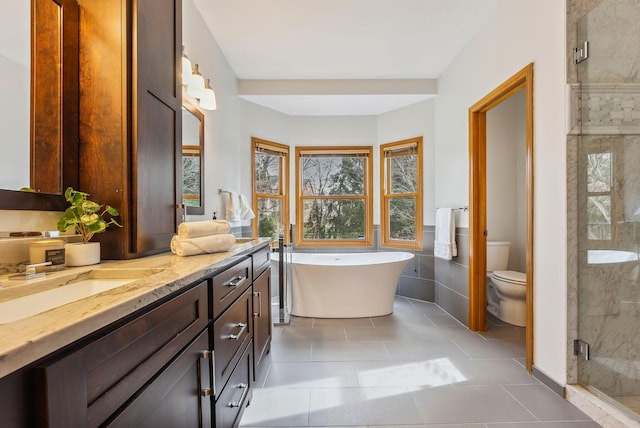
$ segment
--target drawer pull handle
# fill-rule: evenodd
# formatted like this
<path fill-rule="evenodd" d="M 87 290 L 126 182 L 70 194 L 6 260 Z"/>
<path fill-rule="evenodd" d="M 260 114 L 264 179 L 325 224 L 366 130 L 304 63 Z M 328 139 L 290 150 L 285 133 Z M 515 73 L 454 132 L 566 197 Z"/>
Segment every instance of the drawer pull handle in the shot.
<path fill-rule="evenodd" d="M 262 305 L 262 301 L 261 292 L 254 292 L 253 295 L 255 298 L 257 295 L 258 299 L 258 307 L 259 311 L 258 312 L 254 312 L 253 315 L 254 318 L 259 318 L 261 317 Z"/>
<path fill-rule="evenodd" d="M 228 336 L 229 340 L 238 340 L 246 328 L 248 324 L 246 323 L 239 323 L 235 326 L 237 327 L 240 327 L 240 329 L 237 335 L 231 334 Z"/>
<path fill-rule="evenodd" d="M 208 364 L 209 373 L 213 373 L 215 368 L 215 356 L 214 351 L 204 350 L 199 352 L 199 359 L 206 360 L 206 364 Z M 201 390 L 201 395 L 204 397 L 212 396 L 215 395 L 215 377 L 213 377 L 211 388 L 206 388 Z"/>
<path fill-rule="evenodd" d="M 249 389 L 248 384 L 242 383 L 238 384 L 236 388 L 243 389 L 243 390 L 242 394 L 239 400 L 235 402 L 233 401 L 228 403 L 228 407 L 232 408 L 239 407 L 241 406 L 244 400 Z"/>
<path fill-rule="evenodd" d="M 233 288 L 237 287 L 243 283 L 248 278 L 240 275 L 238 275 L 226 283 L 224 285 L 228 287 L 233 287 Z"/>

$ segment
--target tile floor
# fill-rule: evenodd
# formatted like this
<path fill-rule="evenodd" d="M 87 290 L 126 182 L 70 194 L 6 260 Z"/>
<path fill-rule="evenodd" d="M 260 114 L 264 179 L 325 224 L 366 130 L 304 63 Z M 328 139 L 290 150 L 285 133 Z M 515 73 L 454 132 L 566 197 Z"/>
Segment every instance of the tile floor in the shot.
<path fill-rule="evenodd" d="M 254 385 L 253 399 L 242 418 L 240 427 L 346 427 L 357 428 L 375 427 L 510 428 L 594 428 L 600 426 L 583 413 L 528 374 L 524 367 L 524 329 L 506 325 L 495 320 L 488 331 L 480 334 L 471 332 L 435 304 L 397 297 L 392 316 L 357 319 L 315 319 L 292 317 L 289 326 L 275 326 L 271 352 L 267 358 L 263 375 Z"/>

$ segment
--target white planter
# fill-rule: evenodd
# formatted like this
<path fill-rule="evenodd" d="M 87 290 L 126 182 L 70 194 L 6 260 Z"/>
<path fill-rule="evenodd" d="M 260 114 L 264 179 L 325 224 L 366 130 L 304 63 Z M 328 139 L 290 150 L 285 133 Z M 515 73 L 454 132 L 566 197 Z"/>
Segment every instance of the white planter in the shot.
<path fill-rule="evenodd" d="M 65 245 L 65 266 L 86 266 L 100 263 L 100 242 L 90 242 L 86 244 L 81 242 L 79 243 L 69 243 Z"/>

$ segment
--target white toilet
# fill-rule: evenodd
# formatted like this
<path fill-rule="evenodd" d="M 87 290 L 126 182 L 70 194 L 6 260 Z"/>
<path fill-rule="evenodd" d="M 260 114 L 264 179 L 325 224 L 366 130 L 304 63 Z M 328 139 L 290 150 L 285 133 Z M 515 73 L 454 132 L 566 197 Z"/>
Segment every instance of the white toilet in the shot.
<path fill-rule="evenodd" d="M 487 285 L 487 310 L 499 319 L 510 324 L 522 327 L 526 325 L 526 277 L 525 273 L 506 270 L 509 256 L 510 242 L 502 241 L 487 241 L 487 274 L 488 278 Z"/>

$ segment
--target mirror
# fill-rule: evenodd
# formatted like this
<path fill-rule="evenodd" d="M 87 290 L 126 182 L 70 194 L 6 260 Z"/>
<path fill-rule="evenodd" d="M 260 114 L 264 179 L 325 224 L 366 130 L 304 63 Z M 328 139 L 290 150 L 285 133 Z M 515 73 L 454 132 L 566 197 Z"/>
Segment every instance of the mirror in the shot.
<path fill-rule="evenodd" d="M 182 202 L 185 206 L 187 215 L 204 215 L 204 172 L 202 167 L 204 150 L 204 115 L 192 104 L 185 101 L 182 110 Z"/>
<path fill-rule="evenodd" d="M 0 73 L 3 77 L 0 81 L 0 148 L 0 188 L 17 190 L 23 187 L 30 187 L 29 149 L 30 131 L 30 72 L 31 68 L 30 47 L 31 9 L 29 0 L 1 0 L 0 4 L 3 12 L 0 16 Z"/>
<path fill-rule="evenodd" d="M 0 84 L 0 181 L 0 196 L 0 209 L 63 210 L 65 205 L 61 195 L 67 186 L 78 187 L 78 162 L 79 32 L 79 9 L 75 0 L 0 0 L 0 7 L 4 11 L 0 17 L 0 72 L 3 78 Z M 31 188 L 34 192 L 17 192 L 22 188 Z"/>

